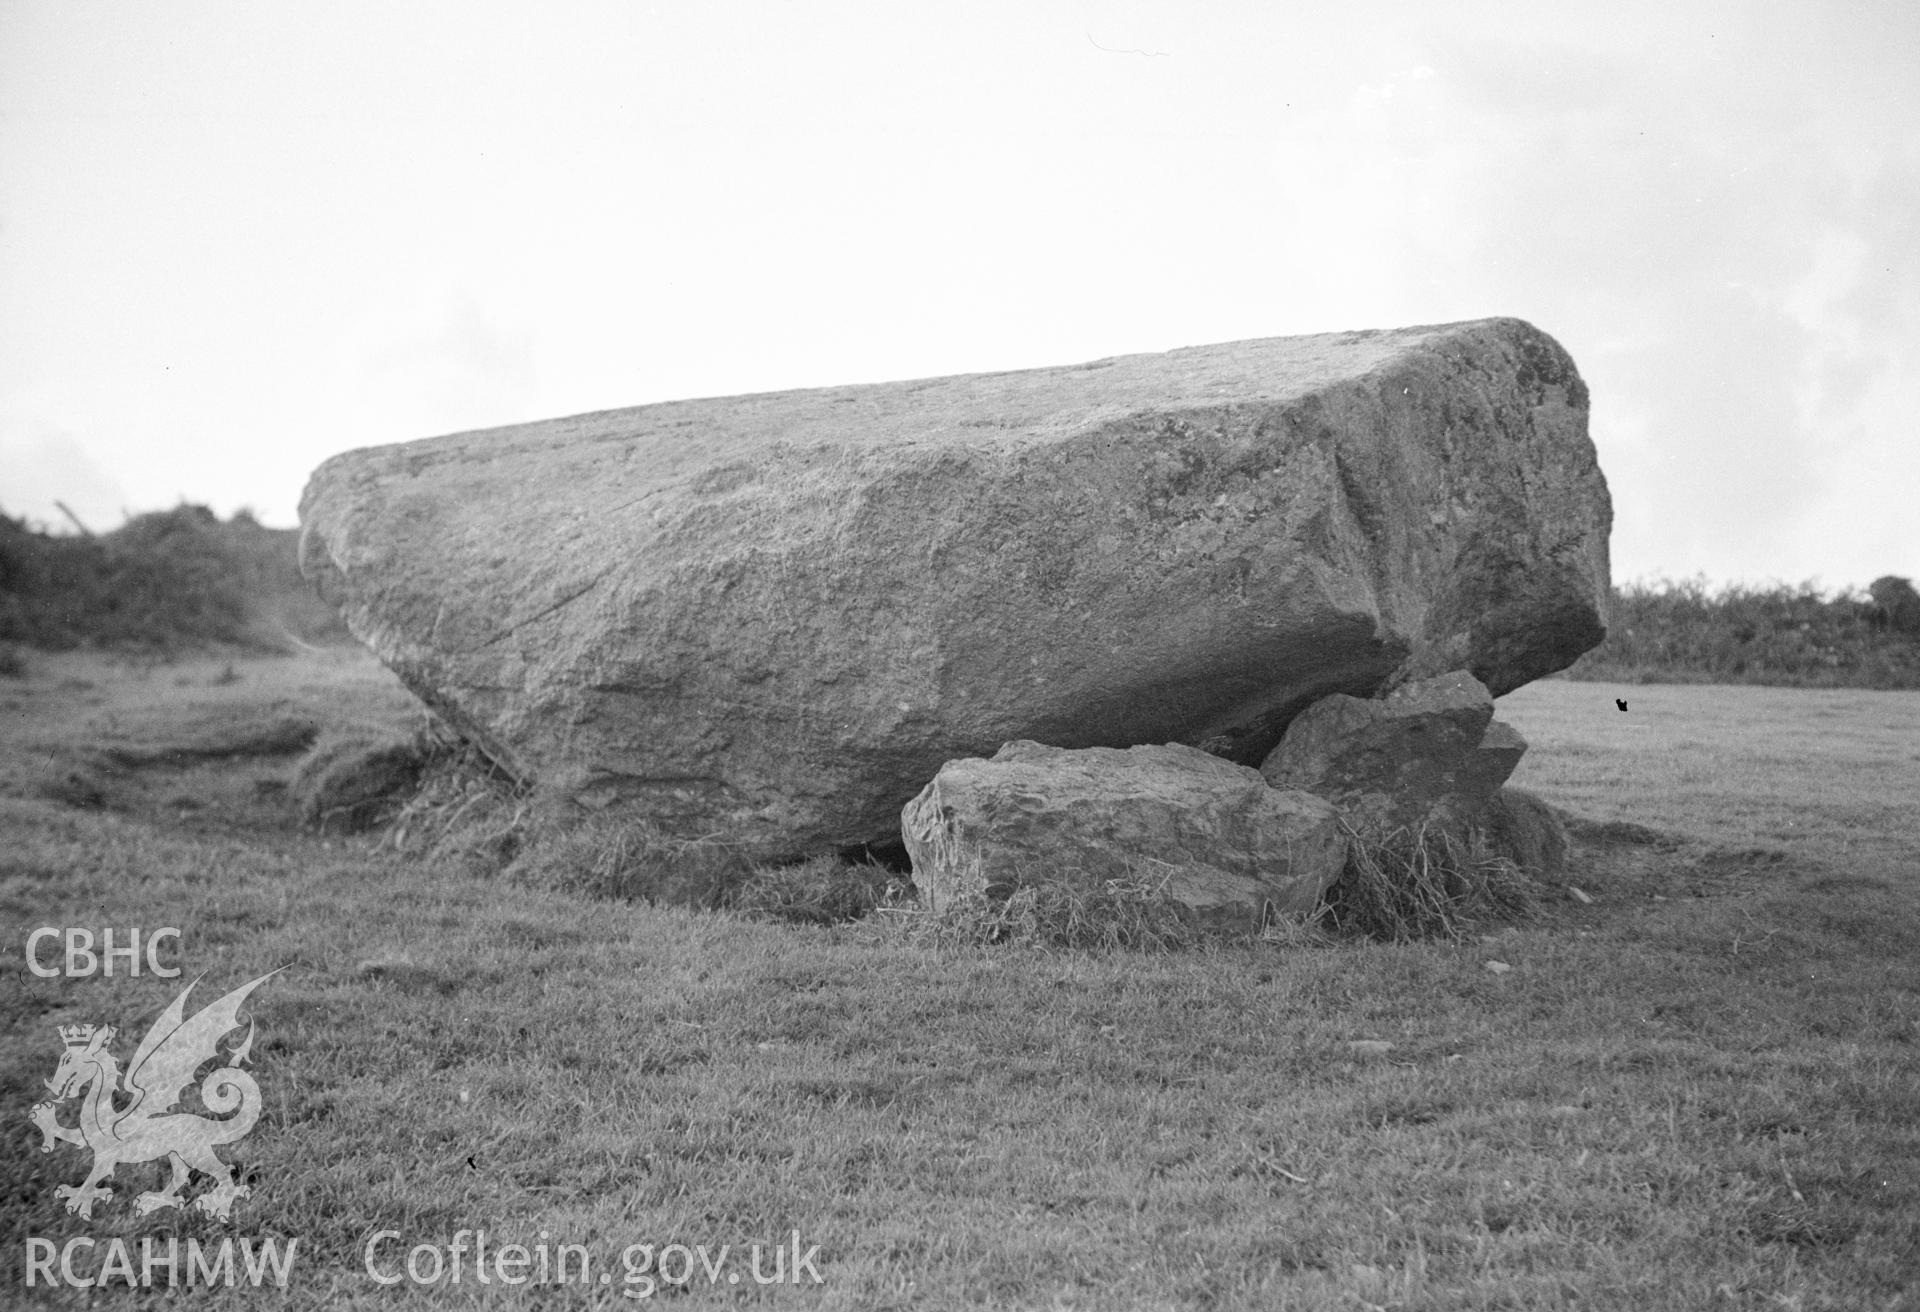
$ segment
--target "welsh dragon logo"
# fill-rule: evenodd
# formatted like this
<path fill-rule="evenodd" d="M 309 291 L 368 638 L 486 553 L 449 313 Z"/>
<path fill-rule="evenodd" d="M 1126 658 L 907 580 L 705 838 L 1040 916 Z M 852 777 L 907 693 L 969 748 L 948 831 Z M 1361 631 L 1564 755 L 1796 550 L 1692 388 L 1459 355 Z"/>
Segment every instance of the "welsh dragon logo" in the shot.
<path fill-rule="evenodd" d="M 245 1039 L 231 1050 L 225 1065 L 215 1067 L 199 1082 L 200 1099 L 217 1118 L 173 1110 L 203 1064 L 218 1059 L 220 1039 L 239 1027 L 238 1011 L 249 994 L 277 971 L 244 984 L 185 1020 L 185 1003 L 198 978 L 185 987 L 144 1036 L 124 1077 L 108 1047 L 119 1031 L 112 1026 L 62 1025 L 57 1029 L 65 1048 L 52 1078 L 45 1082 L 54 1098 L 35 1104 L 28 1117 L 44 1134 L 43 1154 L 62 1141 L 93 1150 L 93 1167 L 82 1184 L 56 1187 L 68 1210 L 90 1220 L 93 1204 L 112 1196 L 107 1182 L 119 1165 L 169 1159 L 173 1174 L 165 1189 L 140 1193 L 133 1202 L 137 1215 L 186 1204 L 180 1192 L 195 1169 L 213 1178 L 217 1183 L 192 1201 L 199 1210 L 225 1221 L 235 1200 L 250 1193 L 213 1149 L 240 1140 L 253 1128 L 261 1112 L 261 1091 L 252 1076 L 237 1067 L 248 1058 L 254 1035 L 250 1021 Z M 63 1101 L 83 1098 L 77 1125 L 60 1125 L 56 1116 Z M 116 1094 L 132 1100 L 116 1111 Z"/>

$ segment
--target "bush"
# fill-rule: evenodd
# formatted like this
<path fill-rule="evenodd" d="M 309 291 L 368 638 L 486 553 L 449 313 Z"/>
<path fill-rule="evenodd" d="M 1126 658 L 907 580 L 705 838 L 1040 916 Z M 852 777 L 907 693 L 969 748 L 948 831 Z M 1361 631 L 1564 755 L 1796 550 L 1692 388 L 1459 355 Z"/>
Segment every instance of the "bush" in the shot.
<path fill-rule="evenodd" d="M 1713 591 L 1701 579 L 1632 584 L 1614 592 L 1611 623 L 1604 643 L 1581 657 L 1568 672 L 1570 678 L 1630 682 L 1710 682 L 1832 687 L 1920 688 L 1920 640 L 1896 627 L 1900 595 L 1891 576 L 1876 582 L 1880 597 L 1872 600 L 1843 590 L 1827 597 L 1810 583 L 1762 588 L 1735 584 Z"/>
<path fill-rule="evenodd" d="M 224 524 L 205 506 L 183 505 L 172 510 L 138 516 L 112 532 L 96 536 L 57 536 L 30 529 L 22 522 L 0 514 L 0 639 L 54 651 L 78 647 L 129 648 L 161 653 L 219 644 L 262 650 L 285 650 L 286 638 L 336 642 L 348 638 L 336 615 L 305 586 L 297 567 L 297 531 L 265 529 L 243 511 Z"/>
<path fill-rule="evenodd" d="M 1871 600 L 1868 617 L 1875 627 L 1909 635 L 1920 635 L 1920 596 L 1908 578 L 1889 575 L 1875 580 L 1867 589 Z"/>

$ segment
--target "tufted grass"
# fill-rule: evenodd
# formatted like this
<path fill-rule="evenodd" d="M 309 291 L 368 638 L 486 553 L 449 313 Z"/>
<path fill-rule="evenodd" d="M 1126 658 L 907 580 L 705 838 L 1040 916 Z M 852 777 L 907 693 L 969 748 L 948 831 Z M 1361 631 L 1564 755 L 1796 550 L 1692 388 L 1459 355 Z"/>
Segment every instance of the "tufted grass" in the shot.
<path fill-rule="evenodd" d="M 1484 921 L 1521 921 L 1531 909 L 1536 895 L 1531 881 L 1511 859 L 1489 852 L 1481 835 L 1466 837 L 1423 826 L 1415 831 L 1400 829 L 1384 834 L 1361 833 L 1347 825 L 1348 855 L 1345 868 L 1328 893 L 1327 920 L 1330 927 L 1384 942 L 1402 942 L 1433 937 L 1460 939 Z"/>
<path fill-rule="evenodd" d="M 157 1293 L 21 1289 L 26 1238 L 197 1238 L 300 1240 L 287 1293 L 180 1291 L 191 1307 L 633 1306 L 620 1254 L 631 1244 L 729 1246 L 717 1288 L 699 1270 L 683 1304 L 866 1308 L 1895 1308 L 1920 1280 L 1920 821 L 1897 800 L 1920 794 L 1920 696 L 1652 686 L 1632 689 L 1554 681 L 1503 698 L 1501 713 L 1534 743 L 1516 781 L 1597 820 L 1568 875 L 1592 902 L 1552 897 L 1525 923 L 1391 945 L 1312 935 L 1301 927 L 1158 952 L 1063 949 L 1040 935 L 940 939 L 877 891 L 872 915 L 828 926 L 587 896 L 448 843 L 418 814 L 412 837 L 315 835 L 291 823 L 292 801 L 255 786 L 292 777 L 299 759 L 146 762 L 100 773 L 101 800 L 81 806 L 35 790 L 45 753 L 165 737 L 160 720 L 248 694 L 361 720 L 405 716 L 356 666 L 240 662 L 229 686 L 213 665 L 173 677 L 37 654 L 0 697 L 19 733 L 0 738 L 1 1113 L 0 1299 L 69 1307 L 150 1303 Z M 254 1188 L 228 1226 L 196 1214 L 133 1217 L 125 1195 L 155 1185 L 154 1168 L 122 1168 L 119 1197 L 86 1223 L 61 1211 L 50 1190 L 84 1173 L 81 1149 L 42 1155 L 25 1116 L 59 1052 L 52 1026 L 86 1020 L 122 1025 L 121 1056 L 185 981 L 205 972 L 193 1005 L 278 966 L 251 1011 L 266 1117 L 228 1156 Z M 583 1245 L 607 1286 L 376 1286 L 364 1270 L 369 1237 L 394 1229 L 385 1265 L 479 1228 L 489 1241 Z M 181 927 L 162 960 L 185 975 L 39 980 L 20 971 L 25 932 L 37 925 Z M 750 1245 L 785 1244 L 819 1251 L 820 1285 L 726 1284 Z M 469 799 L 490 832 L 511 830 L 518 801 Z"/>

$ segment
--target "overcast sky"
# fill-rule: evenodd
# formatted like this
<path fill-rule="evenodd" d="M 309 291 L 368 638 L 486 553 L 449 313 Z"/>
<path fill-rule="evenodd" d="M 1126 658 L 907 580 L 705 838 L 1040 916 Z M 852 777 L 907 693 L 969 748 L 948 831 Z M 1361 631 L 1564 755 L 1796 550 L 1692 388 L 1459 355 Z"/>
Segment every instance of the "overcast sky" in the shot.
<path fill-rule="evenodd" d="M 1063 363 L 1240 338 L 1517 315 L 1560 338 L 1592 386 L 1594 436 L 1615 498 L 1614 576 L 1852 584 L 1920 568 L 1920 7 L 1907 0 L 1759 4 L 1222 2 L 764 3 L 553 0 L 541 3 L 8 0 L 0 6 L 0 509 L 53 525 L 59 497 L 97 530 L 185 499 L 291 526 L 306 474 L 328 454 L 358 446 L 657 400 Z"/>

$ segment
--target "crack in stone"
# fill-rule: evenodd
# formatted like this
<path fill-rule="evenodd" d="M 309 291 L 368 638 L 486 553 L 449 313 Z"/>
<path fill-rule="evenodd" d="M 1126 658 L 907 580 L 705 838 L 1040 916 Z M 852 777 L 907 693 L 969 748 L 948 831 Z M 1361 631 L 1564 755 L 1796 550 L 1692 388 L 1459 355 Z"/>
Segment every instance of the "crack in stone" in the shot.
<path fill-rule="evenodd" d="M 544 618 L 569 605 L 602 583 L 610 570 L 604 570 L 583 586 L 541 610 L 512 624 L 469 651 L 477 651 L 488 649 L 527 626 Z"/>

